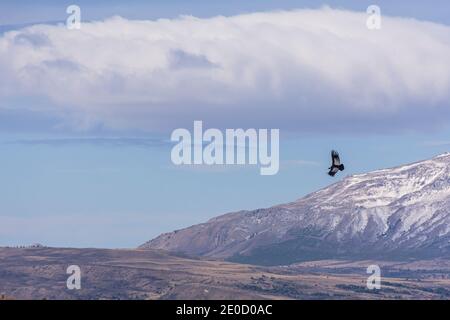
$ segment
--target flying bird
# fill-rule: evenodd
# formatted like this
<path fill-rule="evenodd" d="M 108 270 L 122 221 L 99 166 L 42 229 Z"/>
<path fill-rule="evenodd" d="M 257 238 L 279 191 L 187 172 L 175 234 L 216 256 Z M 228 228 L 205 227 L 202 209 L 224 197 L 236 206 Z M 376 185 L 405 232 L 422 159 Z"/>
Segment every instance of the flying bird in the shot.
<path fill-rule="evenodd" d="M 341 163 L 338 152 L 334 150 L 331 151 L 332 164 L 329 170 L 328 174 L 333 177 L 334 177 L 337 172 L 339 171 L 343 171 L 344 169 L 344 165 L 342 164 Z"/>

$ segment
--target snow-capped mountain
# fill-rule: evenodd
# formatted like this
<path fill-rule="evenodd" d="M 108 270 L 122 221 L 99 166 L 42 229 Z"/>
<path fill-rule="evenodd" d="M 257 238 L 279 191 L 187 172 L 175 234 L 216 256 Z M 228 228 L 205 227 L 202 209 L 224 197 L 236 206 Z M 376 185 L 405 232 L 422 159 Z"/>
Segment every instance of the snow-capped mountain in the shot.
<path fill-rule="evenodd" d="M 294 202 L 275 206 L 270 208 L 230 213 L 212 219 L 205 223 L 162 235 L 144 244 L 140 248 L 156 248 L 196 255 L 224 258 L 229 260 L 261 264 L 282 264 L 298 261 L 331 258 L 355 258 L 392 259 L 444 257 L 450 256 L 450 154 L 447 153 L 428 160 L 389 169 L 380 170 L 348 177 L 339 182 L 304 197 Z"/>

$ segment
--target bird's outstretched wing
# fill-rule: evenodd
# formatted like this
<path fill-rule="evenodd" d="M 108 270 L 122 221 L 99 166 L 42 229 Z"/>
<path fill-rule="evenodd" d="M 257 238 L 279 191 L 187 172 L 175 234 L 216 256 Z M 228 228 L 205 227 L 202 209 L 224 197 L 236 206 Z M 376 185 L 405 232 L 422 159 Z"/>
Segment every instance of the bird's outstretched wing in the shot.
<path fill-rule="evenodd" d="M 337 167 L 331 167 L 328 173 L 330 176 L 334 177 L 335 175 L 339 170 Z"/>
<path fill-rule="evenodd" d="M 333 150 L 331 152 L 332 162 L 332 166 L 340 166 L 341 162 L 340 163 L 339 153 L 337 151 Z"/>

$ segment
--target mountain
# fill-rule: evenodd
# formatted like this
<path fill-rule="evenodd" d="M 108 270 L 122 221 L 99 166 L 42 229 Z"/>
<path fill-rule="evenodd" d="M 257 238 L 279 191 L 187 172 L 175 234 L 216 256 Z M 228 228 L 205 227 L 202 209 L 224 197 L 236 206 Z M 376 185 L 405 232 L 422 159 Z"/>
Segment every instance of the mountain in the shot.
<path fill-rule="evenodd" d="M 325 259 L 423 259 L 450 256 L 450 152 L 431 159 L 393 168 L 380 170 L 351 176 L 291 203 L 278 205 L 270 208 L 230 213 L 212 219 L 205 223 L 161 235 L 141 246 L 141 248 L 163 249 L 175 252 L 218 258 L 239 262 L 267 265 L 287 264 L 292 262 Z"/>

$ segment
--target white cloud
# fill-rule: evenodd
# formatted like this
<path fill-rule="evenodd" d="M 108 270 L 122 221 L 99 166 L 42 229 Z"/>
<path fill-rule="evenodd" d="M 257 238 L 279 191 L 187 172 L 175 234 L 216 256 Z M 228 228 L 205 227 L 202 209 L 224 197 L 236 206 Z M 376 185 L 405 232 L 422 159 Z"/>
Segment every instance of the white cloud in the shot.
<path fill-rule="evenodd" d="M 176 20 L 132 21 L 116 17 L 100 22 L 83 23 L 81 30 L 68 30 L 62 25 L 37 25 L 5 33 L 0 39 L 0 96 L 43 96 L 54 102 L 54 106 L 41 111 L 55 114 L 77 128 L 87 128 L 100 124 L 113 129 L 166 130 L 181 126 L 190 127 L 195 119 L 203 120 L 209 127 L 255 127 L 288 129 L 296 131 L 353 130 L 375 131 L 424 128 L 444 124 L 450 113 L 450 27 L 411 19 L 383 17 L 381 30 L 373 31 L 366 28 L 367 14 L 323 8 L 319 10 L 303 10 L 260 13 L 205 19 L 184 16 Z"/>

